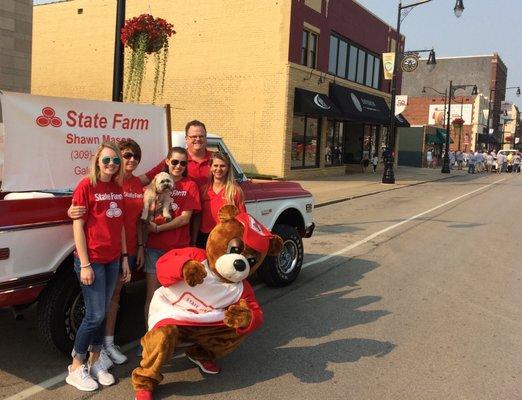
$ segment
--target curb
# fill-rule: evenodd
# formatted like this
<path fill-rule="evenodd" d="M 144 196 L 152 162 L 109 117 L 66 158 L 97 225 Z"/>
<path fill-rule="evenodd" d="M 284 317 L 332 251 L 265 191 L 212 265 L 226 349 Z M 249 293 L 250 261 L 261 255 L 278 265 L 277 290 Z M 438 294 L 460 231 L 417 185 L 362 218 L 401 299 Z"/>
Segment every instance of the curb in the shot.
<path fill-rule="evenodd" d="M 314 205 L 314 208 L 319 208 L 347 201 L 378 194 L 385 192 L 402 189 L 402 188 L 411 187 L 428 183 L 433 182 L 455 178 L 461 175 L 453 175 L 444 177 L 432 180 L 422 181 L 410 184 L 406 184 L 396 187 L 392 187 L 388 189 L 384 189 L 362 194 L 347 197 L 334 200 L 327 201 L 320 203 Z"/>

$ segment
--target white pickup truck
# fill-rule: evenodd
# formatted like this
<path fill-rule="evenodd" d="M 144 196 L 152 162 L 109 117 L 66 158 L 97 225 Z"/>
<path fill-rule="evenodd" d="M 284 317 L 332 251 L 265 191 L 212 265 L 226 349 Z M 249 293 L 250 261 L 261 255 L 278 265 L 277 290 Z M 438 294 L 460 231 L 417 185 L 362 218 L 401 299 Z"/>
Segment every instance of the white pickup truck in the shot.
<path fill-rule="evenodd" d="M 66 354 L 70 353 L 76 331 L 83 317 L 84 310 L 82 296 L 73 268 L 72 253 L 74 249 L 71 222 L 65 213 L 71 202 L 71 192 L 30 192 L 12 193 L 0 192 L 0 307 L 13 307 L 17 312 L 34 302 L 38 302 L 38 328 L 43 339 Z M 284 239 L 284 249 L 278 257 L 269 257 L 258 271 L 258 276 L 269 286 L 284 286 L 293 282 L 299 274 L 303 260 L 303 238 L 312 236 L 314 228 L 312 213 L 314 205 L 312 195 L 297 183 L 281 181 L 264 181 L 248 179 L 231 156 L 235 175 L 244 192 L 247 211 Z M 215 149 L 231 154 L 219 136 L 208 134 L 208 145 L 210 150 Z M 183 139 L 183 133 L 173 133 L 172 142 L 177 145 Z"/>

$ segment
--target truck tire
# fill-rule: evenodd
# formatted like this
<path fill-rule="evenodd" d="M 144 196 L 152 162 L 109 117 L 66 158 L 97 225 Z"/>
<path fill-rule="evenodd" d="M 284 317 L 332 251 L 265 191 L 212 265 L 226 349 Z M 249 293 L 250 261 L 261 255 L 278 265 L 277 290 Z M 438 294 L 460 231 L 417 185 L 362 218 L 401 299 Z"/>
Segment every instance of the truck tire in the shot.
<path fill-rule="evenodd" d="M 257 273 L 259 278 L 268 286 L 275 287 L 281 287 L 289 285 L 296 279 L 301 269 L 304 255 L 302 240 L 295 227 L 287 225 L 276 224 L 271 231 L 280 236 L 283 240 L 283 249 L 279 256 L 267 256 L 264 262 L 259 269 Z"/>
<path fill-rule="evenodd" d="M 45 342 L 49 345 L 55 347 L 65 355 L 70 356 L 73 346 L 76 333 L 85 313 L 83 298 L 77 277 L 71 267 L 70 271 L 65 272 L 53 278 L 38 301 L 38 310 L 37 314 L 38 331 Z"/>

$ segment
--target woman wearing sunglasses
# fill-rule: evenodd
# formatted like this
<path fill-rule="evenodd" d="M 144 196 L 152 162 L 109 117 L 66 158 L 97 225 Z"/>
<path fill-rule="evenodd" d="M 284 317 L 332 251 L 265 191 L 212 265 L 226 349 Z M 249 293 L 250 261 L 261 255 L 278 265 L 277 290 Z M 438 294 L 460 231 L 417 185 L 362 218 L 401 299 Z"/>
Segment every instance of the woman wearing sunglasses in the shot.
<path fill-rule="evenodd" d="M 128 263 L 131 270 L 140 270 L 144 264 L 144 249 L 140 217 L 143 206 L 143 187 L 139 177 L 133 174 L 141 160 L 141 149 L 137 142 L 131 139 L 127 139 L 118 143 L 122 158 L 122 163 L 124 176 L 122 185 L 124 210 L 123 221 L 125 229 L 128 258 Z M 112 296 L 106 318 L 105 335 L 103 341 L 103 347 L 99 357 L 108 370 L 115 364 L 121 364 L 126 362 L 127 358 L 114 343 L 114 336 L 121 291 L 124 284 L 123 280 L 118 280 Z M 77 219 L 85 214 L 86 208 L 82 206 L 72 205 L 67 212 L 70 218 Z"/>
<path fill-rule="evenodd" d="M 123 193 L 120 183 L 123 177 L 120 151 L 113 143 L 105 143 L 99 146 L 92 160 L 88 176 L 80 181 L 73 194 L 73 200 L 76 205 L 85 207 L 85 214 L 73 221 L 73 232 L 76 248 L 74 260 L 74 268 L 79 280 L 85 304 L 85 315 L 77 332 L 72 353 L 72 363 L 68 368 L 67 383 L 83 391 L 92 391 L 98 388 L 98 382 L 103 385 L 113 385 L 114 377 L 109 373 L 99 357 L 103 342 L 106 313 L 120 272 L 120 261 L 123 272 L 121 279 L 128 282 L 130 277 L 123 219 Z M 90 355 L 87 367 L 86 362 L 88 350 Z"/>
<path fill-rule="evenodd" d="M 201 206 L 201 213 L 196 214 L 194 218 L 194 222 L 192 242 L 198 247 L 205 249 L 207 240 L 210 232 L 218 222 L 218 211 L 224 205 L 229 204 L 237 206 L 241 212 L 246 212 L 243 192 L 241 188 L 235 181 L 230 158 L 225 152 L 214 152 L 210 159 L 210 170 L 208 183 L 202 187 L 200 192 Z M 194 232 L 197 232 L 197 239 L 195 236 Z"/>
<path fill-rule="evenodd" d="M 187 150 L 181 147 L 172 147 L 165 160 L 166 169 L 174 180 L 174 187 L 171 193 L 172 202 L 171 213 L 172 221 L 160 225 L 150 221 L 148 228 L 149 234 L 145 254 L 145 268 L 147 283 L 147 293 L 145 307 L 145 320 L 147 321 L 150 302 L 155 291 L 161 286 L 156 275 L 156 263 L 160 256 L 172 249 L 188 247 L 190 243 L 189 223 L 193 212 L 200 212 L 200 201 L 199 192 L 196 183 L 187 177 Z M 156 209 L 161 210 L 160 205 Z"/>

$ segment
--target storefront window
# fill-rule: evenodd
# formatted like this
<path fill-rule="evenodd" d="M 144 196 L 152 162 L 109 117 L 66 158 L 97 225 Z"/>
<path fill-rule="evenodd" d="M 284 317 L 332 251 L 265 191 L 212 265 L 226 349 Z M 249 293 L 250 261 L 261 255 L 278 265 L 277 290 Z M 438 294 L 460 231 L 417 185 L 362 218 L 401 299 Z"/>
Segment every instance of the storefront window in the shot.
<path fill-rule="evenodd" d="M 344 122 L 333 121 L 329 120 L 329 127 L 327 137 L 327 142 L 325 150 L 325 166 L 341 165 L 343 164 L 344 144 Z"/>
<path fill-rule="evenodd" d="M 374 157 L 373 156 L 377 151 L 378 153 L 378 126 L 372 126 L 371 129 L 371 140 L 370 157 Z"/>
<path fill-rule="evenodd" d="M 301 116 L 294 116 L 293 121 L 292 143 L 291 162 L 291 168 L 308 167 L 318 167 L 319 141 L 320 120 L 316 118 Z"/>

